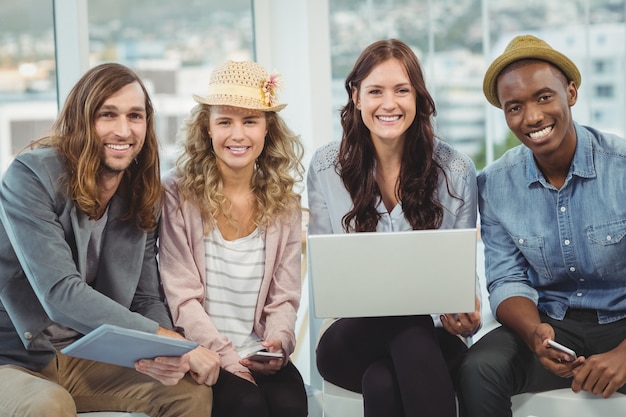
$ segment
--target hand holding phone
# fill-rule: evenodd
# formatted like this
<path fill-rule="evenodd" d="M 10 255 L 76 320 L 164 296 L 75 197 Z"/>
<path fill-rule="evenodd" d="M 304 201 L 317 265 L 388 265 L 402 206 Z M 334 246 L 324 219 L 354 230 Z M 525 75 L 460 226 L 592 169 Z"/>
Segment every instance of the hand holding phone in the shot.
<path fill-rule="evenodd" d="M 244 358 L 252 361 L 263 362 L 268 362 L 275 359 L 283 359 L 283 352 L 270 352 L 265 349 L 251 353 Z"/>
<path fill-rule="evenodd" d="M 569 355 L 571 359 L 570 360 L 570 361 L 574 361 L 577 357 L 576 353 L 571 349 L 562 345 L 559 343 L 552 340 L 548 339 L 548 343 L 549 347 L 556 349 Z"/>

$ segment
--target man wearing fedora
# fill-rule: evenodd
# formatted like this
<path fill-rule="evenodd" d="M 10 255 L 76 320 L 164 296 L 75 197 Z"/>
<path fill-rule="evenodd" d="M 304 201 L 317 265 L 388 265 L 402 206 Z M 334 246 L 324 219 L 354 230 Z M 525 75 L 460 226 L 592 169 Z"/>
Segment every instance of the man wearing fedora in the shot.
<path fill-rule="evenodd" d="M 490 332 L 471 347 L 458 373 L 458 392 L 462 415 L 472 417 L 511 416 L 511 395 L 570 387 L 574 392 L 585 391 L 607 398 L 617 391 L 625 392 L 626 371 L 626 205 L 623 201 L 626 194 L 626 140 L 576 123 L 572 118 L 571 108 L 577 101 L 581 76 L 575 64 L 567 57 L 536 37 L 524 34 L 513 39 L 502 54 L 489 67 L 484 78 L 483 90 L 488 102 L 503 110 L 508 127 L 523 144 L 510 150 L 478 175 L 481 233 L 485 248 L 485 270 L 492 311 L 502 326 Z M 551 340 L 570 348 L 569 352 L 550 345 Z"/>

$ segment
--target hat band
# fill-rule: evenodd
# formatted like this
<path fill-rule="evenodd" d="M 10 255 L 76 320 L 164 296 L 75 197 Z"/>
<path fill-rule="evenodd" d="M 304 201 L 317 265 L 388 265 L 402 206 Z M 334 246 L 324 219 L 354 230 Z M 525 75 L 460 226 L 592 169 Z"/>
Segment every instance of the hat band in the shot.
<path fill-rule="evenodd" d="M 232 96 L 233 95 L 252 98 L 262 101 L 262 96 L 261 89 L 259 88 L 250 87 L 237 85 L 225 85 L 210 85 L 209 88 L 208 95 L 216 95 L 220 94 Z"/>

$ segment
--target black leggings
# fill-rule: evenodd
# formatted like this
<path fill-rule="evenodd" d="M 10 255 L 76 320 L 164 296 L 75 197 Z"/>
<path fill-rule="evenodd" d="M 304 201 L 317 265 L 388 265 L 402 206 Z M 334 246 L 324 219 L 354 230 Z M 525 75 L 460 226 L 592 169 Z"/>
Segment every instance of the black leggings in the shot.
<path fill-rule="evenodd" d="M 257 373 L 253 373 L 256 385 L 221 368 L 217 383 L 213 387 L 213 417 L 303 417 L 308 415 L 307 395 L 301 375 L 293 364 L 290 362 L 274 375 L 265 375 Z"/>
<path fill-rule="evenodd" d="M 317 368 L 324 379 L 343 388 L 363 394 L 365 417 L 413 417 L 418 416 L 441 417 L 456 417 L 455 392 L 450 374 L 459 362 L 467 348 L 463 341 L 442 329 L 436 329 L 430 316 L 408 316 L 406 317 L 350 318 L 337 320 L 322 336 L 317 347 Z"/>

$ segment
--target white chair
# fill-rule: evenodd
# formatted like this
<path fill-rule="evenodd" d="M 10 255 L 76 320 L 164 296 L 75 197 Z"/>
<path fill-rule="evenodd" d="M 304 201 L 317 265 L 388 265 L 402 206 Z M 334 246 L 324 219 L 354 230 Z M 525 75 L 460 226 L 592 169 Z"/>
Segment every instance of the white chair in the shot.
<path fill-rule="evenodd" d="M 87 412 L 85 413 L 78 413 L 78 417 L 149 417 L 142 413 L 115 412 Z"/>
<path fill-rule="evenodd" d="M 575 393 L 569 389 L 560 389 L 538 393 L 528 393 L 516 395 L 512 399 L 513 407 L 512 405 L 513 417 L 621 417 L 626 415 L 626 395 L 618 393 L 607 399 L 602 398 L 586 392 Z"/>
<path fill-rule="evenodd" d="M 364 413 L 363 402 L 363 398 L 361 394 L 344 389 L 324 380 L 322 393 L 323 415 L 325 417 L 363 417 Z"/>
<path fill-rule="evenodd" d="M 607 400 L 585 392 L 575 393 L 569 389 L 558 389 L 539 393 L 530 393 L 520 394 L 512 397 L 512 407 L 513 417 L 623 417 L 626 413 L 626 395 L 617 393 Z M 332 384 L 327 381 L 323 381 L 323 417 L 363 417 L 363 404 L 361 395 L 344 389 Z"/>

